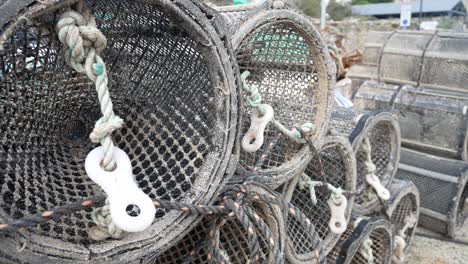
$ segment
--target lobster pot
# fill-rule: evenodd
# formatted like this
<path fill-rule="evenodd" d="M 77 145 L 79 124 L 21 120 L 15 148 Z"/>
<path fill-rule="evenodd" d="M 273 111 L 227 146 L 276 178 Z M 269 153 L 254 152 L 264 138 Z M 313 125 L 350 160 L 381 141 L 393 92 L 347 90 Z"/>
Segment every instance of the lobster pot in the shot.
<path fill-rule="evenodd" d="M 371 263 L 368 259 L 371 254 L 374 259 L 373 263 L 379 264 L 390 263 L 393 245 L 393 239 L 391 225 L 389 221 L 379 218 L 359 218 L 350 223 L 347 229 L 331 252 L 327 257 L 327 263 L 332 264 L 347 264 L 351 263 L 356 264 L 366 264 Z"/>
<path fill-rule="evenodd" d="M 237 149 L 234 141 L 238 136 L 238 92 L 236 86 L 237 71 L 231 63 L 230 50 L 219 16 L 195 1 L 172 1 L 90 0 L 83 3 L 83 13 L 95 18 L 96 26 L 107 39 L 107 45 L 100 55 L 106 64 L 110 93 L 116 114 L 124 120 L 123 127 L 113 133 L 112 138 L 116 145 L 129 155 L 136 183 L 149 197 L 198 204 L 210 204 L 233 171 L 228 163 L 236 163 Z M 0 54 L 0 175 L 0 221 L 4 223 L 86 198 L 103 195 L 103 191 L 86 175 L 84 163 L 87 154 L 98 145 L 89 141 L 89 135 L 101 115 L 95 87 L 85 74 L 77 72 L 65 62 L 65 48 L 58 39 L 56 28 L 61 15 L 73 1 L 2 1 L 0 8 L 1 45 Z M 157 209 L 155 222 L 144 232 L 128 234 L 124 239 L 97 242 L 89 239 L 87 232 L 93 225 L 90 211 L 79 211 L 55 223 L 46 223 L 24 231 L 29 240 L 26 249 L 19 254 L 13 239 L 0 239 L 0 250 L 7 259 L 12 255 L 23 262 L 55 263 L 128 262 L 150 251 L 159 250 L 174 244 L 176 238 L 191 227 L 198 217 L 180 212 L 170 212 Z"/>
<path fill-rule="evenodd" d="M 291 203 L 304 213 L 312 222 L 315 227 L 316 232 L 322 241 L 322 245 L 314 245 L 304 238 L 306 233 L 296 221 L 291 217 L 287 219 L 286 224 L 287 237 L 286 250 L 286 255 L 290 263 L 311 263 L 311 261 L 317 261 L 317 250 L 321 250 L 323 259 L 328 254 L 340 237 L 340 234 L 333 233 L 330 229 L 329 224 L 331 217 L 331 213 L 330 208 L 327 202 L 330 198 L 331 193 L 327 189 L 319 187 L 315 187 L 317 202 L 316 204 L 311 200 L 310 187 L 305 185 L 308 180 L 326 182 L 351 194 L 355 191 L 356 179 L 356 166 L 354 154 L 351 145 L 345 138 L 339 137 L 326 137 L 318 142 L 317 151 L 310 155 L 307 166 L 303 173 L 289 182 L 285 190 L 285 200 Z M 349 220 L 353 205 L 353 199 L 348 198 L 347 207 L 345 213 L 346 220 Z"/>
<path fill-rule="evenodd" d="M 331 132 L 337 134 L 347 137 L 351 143 L 356 156 L 357 172 L 357 180 L 354 211 L 359 214 L 366 215 L 372 212 L 379 203 L 379 199 L 366 180 L 366 176 L 368 169 L 365 164 L 368 159 L 367 152 L 363 149 L 367 138 L 371 147 L 371 161 L 376 167 L 374 174 L 378 177 L 382 185 L 387 188 L 390 186 L 397 169 L 397 165 L 399 161 L 400 143 L 400 131 L 398 123 L 394 115 L 387 112 L 372 112 L 341 108 L 336 108 L 332 115 L 331 124 L 332 129 Z"/>
<path fill-rule="evenodd" d="M 405 247 L 400 249 L 394 244 L 394 251 L 392 259 L 392 263 L 404 263 L 408 259 L 411 243 L 416 232 L 416 228 L 419 216 L 420 202 L 419 191 L 414 182 L 395 179 L 390 188 L 391 197 L 390 200 L 385 202 L 383 211 L 380 213 L 389 218 L 392 225 L 393 235 L 402 237 L 405 242 Z"/>
<path fill-rule="evenodd" d="M 251 248 L 252 242 L 248 240 L 247 232 L 239 221 L 235 219 L 217 219 L 207 216 L 202 220 L 198 226 L 191 230 L 179 243 L 163 253 L 147 257 L 142 263 L 147 264 L 176 264 L 183 263 L 191 253 L 195 254 L 193 258 L 189 263 L 211 263 L 208 258 L 208 253 L 206 250 L 208 246 L 206 241 L 210 232 L 210 227 L 218 221 L 226 221 L 219 229 L 219 237 L 215 238 L 216 244 L 219 244 L 220 251 L 228 263 L 236 263 L 240 264 L 249 263 L 251 256 Z M 284 226 L 282 213 L 279 207 L 273 205 L 260 202 L 256 202 L 250 206 L 263 220 L 269 227 L 274 243 L 279 246 L 281 254 L 280 258 L 284 258 L 283 254 L 284 248 Z M 260 250 L 258 262 L 266 264 L 274 263 L 271 251 L 268 246 L 269 242 L 263 233 L 261 233 L 258 225 L 254 225 L 258 232 L 258 241 Z M 279 195 L 258 184 L 253 184 L 247 189 L 257 193 L 271 195 Z"/>
<path fill-rule="evenodd" d="M 370 31 L 367 35 L 365 41 L 363 55 L 363 64 L 373 66 L 377 66 L 380 64 L 381 54 L 388 40 L 392 36 L 392 32 L 374 31 Z"/>
<path fill-rule="evenodd" d="M 381 62 L 379 68 L 379 80 L 390 83 L 417 85 L 419 81 L 424 52 L 434 33 L 418 31 L 396 31 L 389 39 L 382 51 L 381 58 Z"/>
<path fill-rule="evenodd" d="M 363 78 L 381 81 L 394 84 L 420 86 L 444 90 L 461 91 L 465 91 L 467 88 L 466 84 L 468 81 L 466 74 L 468 68 L 468 34 L 464 33 L 439 32 L 406 31 L 384 32 L 374 32 L 370 31 L 367 38 L 364 51 L 363 64 L 351 67 L 348 72 L 348 77 L 356 81 Z"/>
<path fill-rule="evenodd" d="M 438 32 L 432 39 L 428 45 L 424 55 L 420 84 L 421 86 L 425 86 L 433 88 L 453 90 L 462 90 L 466 92 L 468 80 L 467 71 L 468 73 L 468 33 Z"/>
<path fill-rule="evenodd" d="M 333 87 L 335 80 L 335 70 L 326 46 L 319 33 L 308 18 L 290 9 L 276 9 L 270 4 L 246 11 L 233 17 L 231 12 L 221 12 L 226 19 L 233 34 L 232 40 L 241 74 L 246 71 L 251 72 L 246 81 L 249 86 L 258 87 L 262 99 L 262 103 L 271 105 L 274 110 L 274 118 L 289 129 L 300 126 L 305 123 L 312 123 L 314 128 L 308 138 L 313 141 L 326 133 L 333 100 Z M 270 122 L 265 131 L 263 145 L 258 151 L 251 153 L 241 150 L 239 165 L 250 172 L 255 171 L 258 176 L 258 180 L 275 188 L 299 173 L 302 167 L 301 163 L 310 151 L 307 144 L 298 143 L 283 134 Z M 243 111 L 243 136 L 250 126 L 251 108 L 245 104 Z"/>
<path fill-rule="evenodd" d="M 402 137 L 402 144 L 406 147 L 432 154 L 450 158 L 467 160 L 467 145 L 468 139 L 466 131 L 467 120 L 465 107 L 468 103 L 468 97 L 466 93 L 454 91 L 447 91 L 425 87 L 401 86 L 393 85 L 371 81 L 366 81 L 359 89 L 354 97 L 354 107 L 358 109 L 375 110 L 393 110 L 398 116 Z M 445 129 L 448 127 L 452 128 L 449 130 Z"/>
<path fill-rule="evenodd" d="M 396 97 L 393 108 L 398 115 L 401 130 L 403 146 L 431 154 L 439 155 L 444 157 L 467 160 L 467 118 L 466 107 L 468 104 L 468 97 L 467 93 L 444 91 L 427 88 L 417 88 L 410 86 L 404 86 Z"/>
<path fill-rule="evenodd" d="M 374 81 L 369 80 L 364 82 L 357 90 L 353 97 L 353 107 L 357 109 L 366 110 L 380 110 L 391 111 L 395 96 L 397 95 L 400 86 Z"/>
<path fill-rule="evenodd" d="M 468 214 L 468 188 L 466 184 L 468 177 L 466 163 L 455 160 L 446 159 L 402 148 L 401 157 L 402 162 L 399 166 L 399 170 L 396 176 L 398 179 L 411 180 L 418 187 L 420 194 L 421 206 L 420 211 L 419 224 L 433 231 L 453 237 L 462 226 Z"/>

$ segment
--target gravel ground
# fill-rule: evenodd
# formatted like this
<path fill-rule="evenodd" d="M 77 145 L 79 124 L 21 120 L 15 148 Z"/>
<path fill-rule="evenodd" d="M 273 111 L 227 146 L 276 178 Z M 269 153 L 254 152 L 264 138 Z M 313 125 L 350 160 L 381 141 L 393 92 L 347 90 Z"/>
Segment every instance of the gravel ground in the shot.
<path fill-rule="evenodd" d="M 411 253 L 408 264 L 468 264 L 468 245 L 458 244 L 451 242 L 443 241 L 435 239 L 418 236 L 415 236 L 412 246 Z M 468 222 L 466 222 L 463 229 L 455 239 L 468 242 Z M 426 234 L 437 235 L 426 230 L 421 229 L 417 232 L 428 233 Z"/>

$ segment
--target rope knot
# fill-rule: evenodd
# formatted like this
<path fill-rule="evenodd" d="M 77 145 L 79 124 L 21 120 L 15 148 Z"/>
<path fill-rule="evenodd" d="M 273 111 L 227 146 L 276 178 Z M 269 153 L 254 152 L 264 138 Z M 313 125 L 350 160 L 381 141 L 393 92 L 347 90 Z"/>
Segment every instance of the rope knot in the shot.
<path fill-rule="evenodd" d="M 106 137 L 112 135 L 113 131 L 117 130 L 121 128 L 123 124 L 123 120 L 118 116 L 115 115 L 111 118 L 106 122 L 105 123 L 103 117 L 99 119 L 96 123 L 94 128 L 91 134 L 90 135 L 90 140 L 95 143 L 98 143 Z"/>
<path fill-rule="evenodd" d="M 92 63 L 86 63 L 96 60 L 96 56 L 107 46 L 107 40 L 101 31 L 97 29 L 94 17 L 88 13 L 82 13 L 70 10 L 62 14 L 57 24 L 58 35 L 60 42 L 64 44 L 66 49 L 65 54 L 66 61 L 77 71 L 82 73 L 88 71 L 87 64 L 92 67 Z"/>

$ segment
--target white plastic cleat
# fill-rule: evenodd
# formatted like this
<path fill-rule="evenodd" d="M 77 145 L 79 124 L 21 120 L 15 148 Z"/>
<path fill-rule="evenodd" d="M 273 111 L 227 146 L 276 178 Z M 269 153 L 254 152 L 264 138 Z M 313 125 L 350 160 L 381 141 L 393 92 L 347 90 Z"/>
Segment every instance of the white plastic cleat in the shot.
<path fill-rule="evenodd" d="M 330 208 L 331 214 L 330 220 L 329 223 L 329 227 L 332 232 L 336 234 L 341 234 L 346 231 L 347 226 L 347 222 L 345 216 L 345 214 L 347 206 L 347 200 L 345 196 L 341 195 L 340 198 L 340 203 L 336 204 L 334 200 L 330 197 L 327 202 Z"/>
<path fill-rule="evenodd" d="M 367 174 L 366 176 L 366 180 L 369 185 L 375 190 L 377 194 L 382 200 L 386 200 L 390 199 L 390 193 L 381 183 L 379 179 L 376 175 L 372 174 Z"/>
<path fill-rule="evenodd" d="M 110 208 L 110 213 L 112 220 L 118 227 L 127 232 L 140 232 L 144 230 L 152 224 L 154 220 L 156 210 L 150 197 L 145 194 L 137 185 L 133 177 L 131 162 L 127 154 L 119 148 L 114 147 L 114 159 L 116 163 L 116 167 L 114 171 L 107 171 L 102 168 L 101 164 L 104 154 L 102 147 L 97 147 L 90 152 L 86 158 L 85 163 L 85 169 L 89 177 L 104 190 L 108 197 Z M 127 206 L 135 206 L 139 208 L 139 214 L 136 216 L 132 216 L 127 213 Z"/>
<path fill-rule="evenodd" d="M 261 117 L 258 109 L 254 109 L 251 116 L 251 124 L 249 129 L 242 139 L 242 147 L 246 152 L 250 152 L 252 153 L 258 151 L 262 147 L 264 140 L 264 134 L 267 124 L 272 121 L 274 117 L 274 111 L 272 107 L 267 104 L 263 104 L 262 106 L 264 110 L 264 113 Z"/>

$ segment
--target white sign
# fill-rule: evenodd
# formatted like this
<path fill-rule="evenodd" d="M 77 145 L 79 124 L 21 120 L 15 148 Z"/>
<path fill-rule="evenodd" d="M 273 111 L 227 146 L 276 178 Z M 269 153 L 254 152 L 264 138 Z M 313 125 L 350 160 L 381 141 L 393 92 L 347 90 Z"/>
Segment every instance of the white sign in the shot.
<path fill-rule="evenodd" d="M 401 6 L 400 25 L 402 27 L 409 27 L 411 24 L 412 6 L 413 5 L 407 4 L 402 4 Z"/>

